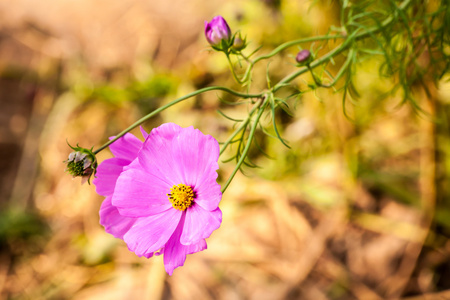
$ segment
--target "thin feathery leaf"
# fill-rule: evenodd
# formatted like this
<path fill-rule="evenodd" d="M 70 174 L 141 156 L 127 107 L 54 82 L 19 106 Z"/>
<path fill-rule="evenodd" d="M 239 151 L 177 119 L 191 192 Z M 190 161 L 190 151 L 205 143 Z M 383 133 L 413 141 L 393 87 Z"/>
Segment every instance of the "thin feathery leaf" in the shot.
<path fill-rule="evenodd" d="M 232 140 L 228 143 L 230 144 L 233 144 L 237 142 L 239 142 L 240 139 L 235 139 L 237 140 Z"/>
<path fill-rule="evenodd" d="M 274 98 L 275 102 L 277 102 L 283 104 L 285 107 L 289 109 L 289 107 L 288 103 L 284 100 L 280 98 L 276 97 Z"/>
<path fill-rule="evenodd" d="M 258 47 L 252 52 L 246 57 L 249 58 L 258 52 L 263 46 L 264 45 L 262 45 Z"/>
<path fill-rule="evenodd" d="M 241 157 L 241 148 L 244 149 L 245 147 L 245 140 L 244 142 L 245 137 L 245 133 L 244 131 L 239 140 L 239 143 L 237 147 L 235 159 L 237 163 Z"/>
<path fill-rule="evenodd" d="M 257 148 L 261 153 L 261 154 L 270 159 L 274 159 L 273 157 L 268 154 L 266 154 L 268 153 L 264 151 L 258 142 L 256 138 L 253 140 L 255 145 Z"/>
<path fill-rule="evenodd" d="M 287 102 L 280 98 L 275 98 L 277 108 L 278 107 L 279 107 L 287 114 L 291 117 L 293 117 L 294 116 L 292 112 L 291 112 L 288 104 L 287 103 Z"/>
<path fill-rule="evenodd" d="M 272 115 L 273 127 L 277 137 L 283 145 L 290 149 L 291 148 L 280 135 L 277 128 L 276 124 L 276 120 L 275 109 L 274 101 L 272 101 L 270 102 Z"/>
<path fill-rule="evenodd" d="M 278 139 L 278 137 L 277 137 L 266 130 L 262 124 L 259 124 L 261 131 L 264 134 L 271 138 Z"/>
<path fill-rule="evenodd" d="M 346 82 L 344 86 L 344 88 L 342 100 L 342 107 L 344 116 L 350 121 L 353 122 L 354 120 L 347 114 L 346 105 L 346 99 L 348 90 L 348 86 L 351 78 L 349 73 L 348 75 L 347 73 L 347 77 Z"/>
<path fill-rule="evenodd" d="M 248 167 L 253 168 L 261 168 L 261 167 L 257 165 L 252 163 L 253 162 L 248 161 L 248 162 L 244 160 L 243 164 Z M 246 160 L 248 160 L 248 156 L 247 155 Z"/>
<path fill-rule="evenodd" d="M 227 163 L 235 159 L 236 156 L 233 156 L 227 159 L 221 161 L 224 163 Z"/>
<path fill-rule="evenodd" d="M 271 89 L 271 82 L 269 73 L 269 69 L 271 61 L 270 60 L 267 64 L 266 69 L 266 80 L 268 89 Z"/>
<path fill-rule="evenodd" d="M 233 102 L 228 101 L 223 99 L 224 98 L 217 95 L 218 99 L 222 102 L 228 105 L 236 106 L 239 105 L 245 104 L 250 102 L 252 100 L 240 100 Z"/>
<path fill-rule="evenodd" d="M 369 49 L 362 48 L 357 50 L 360 52 L 361 52 L 371 55 L 385 55 L 385 53 L 386 52 L 377 50 Z"/>
<path fill-rule="evenodd" d="M 217 110 L 218 113 L 227 119 L 235 122 L 239 122 L 237 123 L 244 121 L 241 119 L 235 119 L 228 116 L 220 110 Z"/>

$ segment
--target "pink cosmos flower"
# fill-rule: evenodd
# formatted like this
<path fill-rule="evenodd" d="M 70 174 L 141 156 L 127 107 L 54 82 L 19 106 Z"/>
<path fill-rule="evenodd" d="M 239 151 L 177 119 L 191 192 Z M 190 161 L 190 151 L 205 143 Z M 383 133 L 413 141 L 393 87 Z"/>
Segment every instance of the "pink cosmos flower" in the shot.
<path fill-rule="evenodd" d="M 205 36 L 207 40 L 211 45 L 215 46 L 219 46 L 223 40 L 228 42 L 231 38 L 231 30 L 229 26 L 225 20 L 222 16 L 216 16 L 209 22 L 205 21 Z"/>
<path fill-rule="evenodd" d="M 150 134 L 141 129 L 145 142 L 141 141 L 133 135 L 129 133 L 111 145 L 110 149 L 115 157 L 104 161 L 99 165 L 94 182 L 97 193 L 106 197 L 100 209 L 100 222 L 108 233 L 125 241 L 129 249 L 138 255 L 148 257 L 163 254 L 166 272 L 171 276 L 174 269 L 185 264 L 186 255 L 207 249 L 205 239 L 221 226 L 222 214 L 218 206 L 222 196 L 220 186 L 216 181 L 218 168 L 219 144 L 213 137 L 204 134 L 192 127 L 184 128 L 172 123 L 168 123 L 152 130 Z"/>

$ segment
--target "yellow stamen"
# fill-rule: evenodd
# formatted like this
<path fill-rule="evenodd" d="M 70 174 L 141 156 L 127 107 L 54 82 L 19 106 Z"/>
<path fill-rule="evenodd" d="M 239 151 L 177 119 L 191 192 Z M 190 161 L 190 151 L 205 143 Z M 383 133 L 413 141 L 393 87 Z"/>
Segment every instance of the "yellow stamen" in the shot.
<path fill-rule="evenodd" d="M 191 187 L 184 184 L 177 184 L 179 185 L 174 185 L 171 189 L 169 194 L 167 194 L 172 205 L 175 209 L 182 211 L 186 210 L 189 207 L 193 204 L 194 197 L 194 193 Z"/>

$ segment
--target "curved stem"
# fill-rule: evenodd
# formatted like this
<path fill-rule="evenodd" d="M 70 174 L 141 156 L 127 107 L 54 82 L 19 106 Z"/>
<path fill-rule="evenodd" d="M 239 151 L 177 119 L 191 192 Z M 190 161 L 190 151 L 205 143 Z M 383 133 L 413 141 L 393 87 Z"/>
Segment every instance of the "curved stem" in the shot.
<path fill-rule="evenodd" d="M 239 79 L 237 76 L 237 74 L 235 72 L 233 65 L 229 56 L 230 55 L 226 53 L 226 56 L 229 63 L 230 69 L 234 79 L 240 84 L 241 84 L 245 81 Z"/>
<path fill-rule="evenodd" d="M 381 21 L 381 26 L 375 26 L 372 28 L 356 36 L 355 40 L 359 40 L 367 37 L 368 36 L 378 32 L 382 30 L 382 28 L 387 26 L 395 20 L 393 19 L 395 19 L 393 15 L 391 15 L 387 18 L 382 22 Z M 402 2 L 398 7 L 399 10 L 403 10 L 410 4 L 412 0 L 406 0 Z"/>
<path fill-rule="evenodd" d="M 253 61 L 249 63 L 248 67 L 243 78 L 243 82 L 248 77 L 255 63 L 263 59 L 269 58 L 275 55 L 281 51 L 295 44 L 299 43 L 336 38 L 346 38 L 343 43 L 319 59 L 316 60 L 307 66 L 303 67 L 287 76 L 277 83 L 271 90 L 272 94 L 302 74 L 310 70 L 312 73 L 312 69 L 326 62 L 349 48 L 353 42 L 363 39 L 380 31 L 391 24 L 394 19 L 394 16 L 390 16 L 380 24 L 381 26 L 368 29 L 361 33 L 357 30 L 353 32 L 348 36 L 336 35 L 338 36 L 329 36 L 315 37 L 288 42 L 281 45 L 270 53 L 259 57 Z M 241 156 L 232 173 L 220 191 L 224 193 L 239 169 L 244 162 L 254 137 L 256 128 L 268 102 L 268 96 L 261 105 L 250 131 L 247 142 Z M 227 140 L 220 153 L 222 153 L 231 141 L 233 137 L 239 133 L 242 129 L 246 127 L 250 119 L 249 119 L 237 129 L 231 138 Z M 332 83 L 333 84 L 341 77 L 344 71 L 348 66 L 351 60 L 351 54 L 345 63 L 335 79 Z M 412 0 L 406 0 L 400 4 L 399 9 L 404 10 Z"/>
<path fill-rule="evenodd" d="M 353 57 L 354 50 L 352 49 L 350 49 L 347 59 L 344 63 L 339 71 L 334 78 L 333 81 L 328 84 L 324 85 L 321 86 L 326 87 L 331 87 L 335 85 L 337 81 L 341 78 L 345 71 L 349 66 L 353 58 L 352 55 Z"/>
<path fill-rule="evenodd" d="M 350 46 L 352 42 L 360 40 L 372 35 L 380 31 L 385 27 L 390 25 L 394 21 L 394 16 L 390 16 L 381 23 L 381 26 L 377 27 L 376 26 L 361 33 L 358 33 L 358 30 L 354 31 L 351 35 L 350 34 L 342 44 L 326 54 L 319 59 L 313 61 L 310 65 L 311 69 L 318 66 L 344 51 Z M 308 67 L 303 67 L 298 70 L 292 73 L 284 78 L 273 87 L 272 91 L 275 92 L 300 75 L 308 71 Z M 399 5 L 399 9 L 403 10 L 409 5 L 412 0 L 406 0 Z"/>
<path fill-rule="evenodd" d="M 328 88 L 333 87 L 340 78 L 341 78 L 345 71 L 348 67 L 353 57 L 354 50 L 350 48 L 348 56 L 346 60 L 337 74 L 330 83 L 326 84 L 323 84 L 315 75 L 310 65 L 308 63 L 306 66 L 310 72 L 313 79 L 316 85 L 320 87 Z"/>
<path fill-rule="evenodd" d="M 215 90 L 219 90 L 224 91 L 233 95 L 244 98 L 261 98 L 263 95 L 263 93 L 257 94 L 246 94 L 242 93 L 229 89 L 225 87 L 218 86 L 214 86 L 210 87 L 207 87 L 193 92 L 174 100 L 171 102 L 153 111 L 137 121 L 121 132 L 111 140 L 106 143 L 92 153 L 96 154 L 103 150 L 116 141 L 128 132 L 140 125 L 155 115 L 172 106 L 180 102 L 202 93 Z"/>
<path fill-rule="evenodd" d="M 389 26 L 394 20 L 394 16 L 390 16 L 384 20 L 379 27 L 374 27 L 363 32 L 362 33 L 357 30 L 353 32 L 348 36 L 336 35 L 338 36 L 329 36 L 315 37 L 288 42 L 281 45 L 270 53 L 257 58 L 249 64 L 247 69 L 243 78 L 245 80 L 250 73 L 255 63 L 263 59 L 269 58 L 275 55 L 281 51 L 291 46 L 299 43 L 336 38 L 345 38 L 345 41 L 340 45 L 319 59 L 316 60 L 307 66 L 303 67 L 287 76 L 277 83 L 271 90 L 272 94 L 302 74 L 320 65 L 326 62 L 349 48 L 353 42 L 363 39 L 380 31 L 385 27 Z M 247 142 L 241 156 L 232 173 L 220 191 L 224 193 L 239 169 L 244 162 L 254 137 L 256 128 L 268 102 L 268 97 L 266 97 L 261 105 L 250 131 Z M 333 84 L 342 76 L 343 72 L 348 66 L 351 60 L 351 54 L 338 74 L 337 78 L 332 82 Z M 399 9 L 404 10 L 412 0 L 405 0 L 400 4 Z M 235 132 L 234 136 L 240 132 L 248 124 L 244 123 Z M 226 141 L 228 142 L 223 146 L 223 151 L 233 138 Z"/>
<path fill-rule="evenodd" d="M 266 97 L 264 101 L 260 106 L 258 105 L 259 109 L 258 113 L 251 128 L 246 145 L 242 153 L 240 158 L 235 167 L 232 173 L 224 185 L 221 190 L 222 194 L 224 193 L 230 184 L 237 172 L 239 170 L 245 159 L 252 143 L 255 133 L 257 127 L 260 119 L 263 113 L 268 102 L 268 97 Z"/>
<path fill-rule="evenodd" d="M 318 41 L 323 40 L 327 40 L 340 38 L 341 39 L 346 38 L 346 36 L 344 35 L 327 35 L 325 36 L 321 36 L 305 38 L 297 40 L 290 41 L 282 44 L 276 48 L 271 52 L 269 54 L 263 55 L 255 59 L 254 62 L 255 63 L 261 60 L 269 58 L 274 56 L 283 50 L 292 46 L 303 43 Z"/>
<path fill-rule="evenodd" d="M 252 60 L 248 61 L 248 65 L 245 74 L 244 72 L 244 76 L 242 78 L 242 82 L 247 82 L 249 79 L 250 74 L 252 69 L 253 69 L 254 63 L 254 61 L 250 61 Z"/>
<path fill-rule="evenodd" d="M 327 86 L 322 84 L 320 80 L 316 78 L 316 77 L 309 63 L 307 63 L 306 66 L 308 69 L 313 79 L 313 80 L 317 86 L 322 87 L 329 87 Z"/>
<path fill-rule="evenodd" d="M 218 155 L 222 155 L 223 153 L 234 138 L 238 133 L 246 127 L 254 113 L 258 107 L 256 104 L 251 111 L 250 111 L 248 116 L 239 127 L 235 130 L 231 136 L 225 141 L 220 150 L 220 154 Z"/>
<path fill-rule="evenodd" d="M 284 43 L 279 46 L 271 52 L 269 54 L 263 55 L 259 57 L 254 60 L 251 60 L 242 55 L 244 58 L 248 63 L 248 65 L 245 73 L 244 74 L 240 83 L 243 83 L 247 81 L 250 75 L 250 73 L 253 68 L 253 67 L 258 61 L 269 58 L 274 56 L 283 50 L 292 46 L 303 43 L 325 40 L 341 38 L 345 38 L 347 36 L 343 35 L 332 35 L 330 36 L 322 36 L 305 38 Z"/>
<path fill-rule="evenodd" d="M 325 55 L 309 64 L 309 67 L 305 66 L 287 76 L 277 83 L 273 88 L 273 92 L 275 92 L 300 75 L 315 67 L 316 67 L 329 60 L 333 57 L 339 54 L 348 48 L 355 37 L 356 37 L 357 31 L 356 31 L 351 35 L 339 46 L 335 48 L 329 52 Z"/>
<path fill-rule="evenodd" d="M 241 52 L 243 51 L 239 51 L 238 54 L 243 58 L 244 58 L 245 61 L 249 63 L 250 63 L 252 62 L 249 57 L 248 57 Z"/>

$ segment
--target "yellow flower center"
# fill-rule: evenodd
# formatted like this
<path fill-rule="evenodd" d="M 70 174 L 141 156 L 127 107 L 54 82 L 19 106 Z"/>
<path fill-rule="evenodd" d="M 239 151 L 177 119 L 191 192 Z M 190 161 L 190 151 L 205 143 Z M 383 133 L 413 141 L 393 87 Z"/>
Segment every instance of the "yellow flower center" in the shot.
<path fill-rule="evenodd" d="M 193 204 L 194 197 L 194 193 L 191 187 L 184 184 L 177 184 L 179 185 L 174 185 L 171 189 L 169 194 L 167 194 L 172 205 L 175 209 L 182 211 L 186 210 L 189 207 Z"/>

